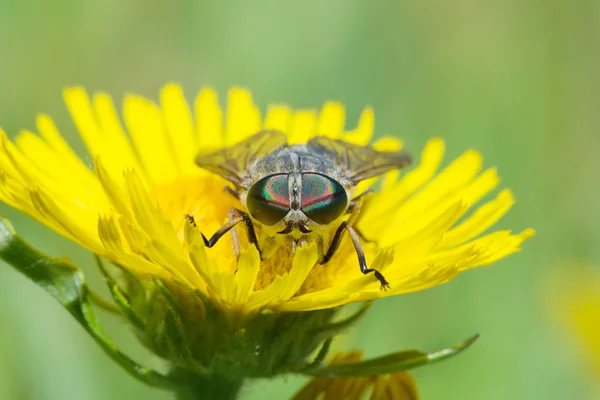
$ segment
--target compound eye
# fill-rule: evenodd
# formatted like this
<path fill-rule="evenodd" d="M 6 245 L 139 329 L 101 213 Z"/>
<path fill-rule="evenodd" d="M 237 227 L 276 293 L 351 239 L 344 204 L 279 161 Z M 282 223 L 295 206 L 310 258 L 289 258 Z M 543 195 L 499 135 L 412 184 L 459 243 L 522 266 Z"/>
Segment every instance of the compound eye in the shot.
<path fill-rule="evenodd" d="M 268 226 L 275 224 L 285 217 L 290 209 L 288 178 L 288 174 L 275 174 L 263 178 L 255 183 L 250 189 L 248 193 L 246 203 L 249 213 L 257 220 L 261 223 Z"/>
<path fill-rule="evenodd" d="M 348 201 L 346 192 L 341 184 L 333 179 L 324 175 L 313 173 L 305 173 L 302 177 L 302 186 L 301 193 L 302 211 L 312 220 L 320 224 L 327 224 L 332 222 L 338 218 L 347 209 Z"/>

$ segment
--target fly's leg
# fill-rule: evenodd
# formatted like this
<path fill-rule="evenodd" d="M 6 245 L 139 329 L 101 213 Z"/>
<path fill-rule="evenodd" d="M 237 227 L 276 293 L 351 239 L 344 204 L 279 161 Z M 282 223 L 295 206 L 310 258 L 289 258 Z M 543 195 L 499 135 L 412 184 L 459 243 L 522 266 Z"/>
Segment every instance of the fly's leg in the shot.
<path fill-rule="evenodd" d="M 240 251 L 240 243 L 238 234 L 237 227 L 233 226 L 231 229 L 232 242 L 237 259 L 239 259 Z M 228 186 L 224 186 L 224 191 L 236 199 L 240 201 L 240 195 L 238 191 Z M 236 209 L 229 210 L 228 217 L 229 221 L 233 221 L 236 217 Z M 258 250 L 258 246 L 257 247 Z"/>
<path fill-rule="evenodd" d="M 351 201 L 347 209 L 347 213 L 351 215 L 348 222 L 355 226 L 356 226 L 360 218 L 360 214 L 359 212 L 364 203 L 373 192 L 372 188 L 369 188 L 353 199 Z M 365 237 L 365 235 L 357 228 L 353 228 L 359 236 L 362 241 L 370 243 L 373 241 Z"/>
<path fill-rule="evenodd" d="M 236 257 L 237 260 L 239 260 L 240 253 L 240 249 L 241 247 L 238 233 L 237 226 L 233 226 L 231 229 L 231 235 L 232 243 Z M 228 213 L 228 221 L 232 221 L 236 219 L 235 210 L 236 209 L 231 209 Z"/>
<path fill-rule="evenodd" d="M 262 253 L 260 248 L 255 230 L 253 223 L 248 214 L 237 209 L 232 209 L 233 214 L 241 216 L 245 225 L 248 238 L 249 242 L 255 246 L 258 252 L 261 259 L 262 259 Z"/>
<path fill-rule="evenodd" d="M 389 288 L 389 284 L 382 274 L 377 270 L 368 268 L 365 257 L 364 250 L 360 241 L 360 239 L 357 233 L 347 221 L 343 221 L 337 230 L 326 254 L 320 262 L 321 265 L 327 263 L 339 248 L 344 230 L 348 231 L 349 234 L 354 246 L 357 255 L 360 268 L 363 274 L 373 273 L 376 278 L 378 279 L 381 284 L 381 289 L 385 290 Z"/>
<path fill-rule="evenodd" d="M 232 209 L 229 213 L 229 221 L 222 226 L 208 239 L 201 233 L 205 246 L 209 248 L 213 247 L 223 235 L 233 228 L 239 223 L 243 221 L 246 227 L 249 242 L 255 246 L 261 255 L 260 248 L 258 242 L 253 223 L 248 215 L 242 211 L 237 209 Z M 234 249 L 239 256 L 239 242 L 237 234 L 232 232 L 233 235 Z M 185 213 L 185 218 L 192 224 L 196 226 L 193 216 Z"/>

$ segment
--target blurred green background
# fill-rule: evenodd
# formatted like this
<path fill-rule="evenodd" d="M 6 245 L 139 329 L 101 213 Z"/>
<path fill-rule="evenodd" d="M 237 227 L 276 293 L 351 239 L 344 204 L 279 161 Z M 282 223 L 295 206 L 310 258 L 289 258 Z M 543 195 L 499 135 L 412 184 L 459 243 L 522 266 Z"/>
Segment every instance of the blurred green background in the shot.
<path fill-rule="evenodd" d="M 447 139 L 448 161 L 470 147 L 482 151 L 487 166 L 498 166 L 505 187 L 513 188 L 519 202 L 498 226 L 518 230 L 531 226 L 539 230 L 536 237 L 525 244 L 525 251 L 486 268 L 461 275 L 451 283 L 427 291 L 379 301 L 343 345 L 362 348 L 369 356 L 412 347 L 431 351 L 454 343 L 478 331 L 483 336 L 475 346 L 455 359 L 414 371 L 423 399 L 591 399 L 594 383 L 584 364 L 573 355 L 577 344 L 550 320 L 551 309 L 542 294 L 544 283 L 561 262 L 578 256 L 600 262 L 600 212 L 597 173 L 600 169 L 600 79 L 600 2 L 594 0 L 414 1 L 369 1 L 343 0 L 288 2 L 274 1 L 248 2 L 172 0 L 0 1 L 0 124 L 13 137 L 22 128 L 34 129 L 35 113 L 50 113 L 75 148 L 90 162 L 62 104 L 61 88 L 79 83 L 91 90 L 106 90 L 118 100 L 125 92 L 135 92 L 157 99 L 160 86 L 169 81 L 180 82 L 191 99 L 202 84 L 212 85 L 224 96 L 229 85 L 236 84 L 252 89 L 259 106 L 282 101 L 297 107 L 317 107 L 330 98 L 347 104 L 350 125 L 354 124 L 364 104 L 375 106 L 377 133 L 401 136 L 410 151 L 418 153 L 427 139 L 436 135 Z M 101 351 L 67 313 L 45 293 L 5 264 L 0 269 L 0 399 L 172 399 L 171 394 L 149 388 L 131 379 Z M 94 287 L 102 286 L 89 253 L 3 205 L 0 211 L 12 219 L 18 231 L 40 249 L 56 256 L 68 255 L 85 270 Z M 128 327 L 112 317 L 101 315 L 112 337 L 136 359 L 153 366 L 160 363 L 137 344 Z M 303 380 L 292 377 L 274 382 L 259 382 L 245 390 L 246 399 L 284 399 L 294 392 Z"/>

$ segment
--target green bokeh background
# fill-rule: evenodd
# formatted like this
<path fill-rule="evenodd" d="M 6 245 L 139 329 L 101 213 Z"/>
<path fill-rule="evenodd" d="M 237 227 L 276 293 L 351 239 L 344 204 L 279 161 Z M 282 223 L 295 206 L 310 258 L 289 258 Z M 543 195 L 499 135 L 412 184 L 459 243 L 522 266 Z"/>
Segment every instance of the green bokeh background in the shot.
<path fill-rule="evenodd" d="M 475 346 L 455 359 L 414 371 L 423 399 L 581 399 L 589 397 L 594 384 L 583 362 L 574 355 L 578 344 L 548 317 L 552 314 L 543 286 L 562 261 L 580 257 L 599 262 L 600 212 L 597 173 L 600 169 L 600 80 L 600 2 L 594 0 L 414 1 L 359 1 L 355 0 L 230 2 L 179 0 L 92 1 L 0 0 L 0 125 L 13 137 L 22 128 L 34 129 L 35 113 L 50 113 L 74 147 L 90 163 L 61 100 L 62 87 L 79 83 L 91 90 L 105 90 L 118 99 L 127 91 L 157 99 L 159 88 L 168 80 L 182 83 L 190 99 L 201 85 L 213 85 L 223 97 L 232 83 L 250 88 L 262 109 L 269 102 L 285 102 L 296 107 L 317 107 L 330 98 L 347 104 L 350 124 L 354 124 L 364 104 L 375 106 L 377 134 L 393 134 L 403 139 L 408 149 L 417 154 L 429 137 L 440 136 L 447 140 L 448 160 L 473 147 L 484 153 L 486 166 L 498 166 L 505 187 L 513 188 L 519 202 L 498 226 L 518 230 L 533 226 L 539 234 L 525 245 L 525 251 L 486 268 L 461 275 L 451 283 L 427 291 L 378 301 L 366 318 L 341 344 L 364 349 L 369 356 L 414 347 L 428 351 L 447 346 L 480 331 L 482 337 Z M 171 399 L 173 395 L 138 384 L 109 360 L 66 312 L 52 298 L 6 265 L 0 265 L 0 399 Z M 67 255 L 84 269 L 93 287 L 102 287 L 89 253 L 2 204 L 0 210 L 12 220 L 20 233 L 40 249 L 56 256 Z M 146 365 L 159 366 L 161 362 L 140 347 L 126 325 L 101 313 L 108 330 L 122 348 Z M 260 381 L 244 390 L 244 399 L 286 399 L 303 380 L 291 377 L 274 382 Z"/>

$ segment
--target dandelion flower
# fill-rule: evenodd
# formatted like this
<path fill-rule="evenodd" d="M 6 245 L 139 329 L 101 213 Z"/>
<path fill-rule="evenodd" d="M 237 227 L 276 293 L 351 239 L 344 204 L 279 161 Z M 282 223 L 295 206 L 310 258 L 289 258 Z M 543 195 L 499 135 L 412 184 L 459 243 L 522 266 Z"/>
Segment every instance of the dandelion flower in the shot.
<path fill-rule="evenodd" d="M 238 258 L 228 233 L 212 248 L 205 247 L 201 233 L 212 234 L 227 220 L 230 209 L 244 207 L 224 189 L 228 181 L 195 165 L 195 155 L 235 144 L 266 128 L 286 133 L 289 144 L 302 143 L 318 134 L 364 146 L 370 145 L 374 128 L 373 109 L 365 108 L 355 129 L 346 130 L 344 106 L 330 101 L 319 110 L 294 110 L 282 105 L 269 105 L 264 118 L 247 90 L 231 88 L 226 109 L 222 109 L 212 88 L 201 89 L 190 109 L 179 86 L 170 83 L 161 90 L 159 104 L 135 95 L 125 96 L 120 115 L 107 93 L 97 93 L 90 98 L 81 87 L 65 89 L 65 102 L 91 157 L 81 160 L 70 148 L 49 116 L 39 115 L 36 121 L 38 134 L 23 130 L 12 142 L 0 129 L 0 199 L 97 255 L 116 301 L 149 347 L 182 370 L 224 377 L 272 376 L 302 362 L 333 330 L 327 326 L 344 327 L 331 321 L 340 305 L 427 289 L 446 282 L 465 270 L 490 264 L 519 250 L 522 242 L 534 234 L 531 228 L 517 234 L 507 231 L 485 233 L 515 202 L 510 190 L 502 189 L 494 199 L 477 206 L 481 199 L 500 184 L 495 168 L 482 170 L 482 155 L 471 149 L 440 171 L 445 146 L 441 138 L 428 141 L 416 166 L 401 176 L 396 171 L 361 183 L 360 191 L 374 185 L 380 188 L 367 198 L 353 223 L 365 239 L 363 243 L 369 266 L 383 272 L 391 288 L 383 292 L 376 278 L 361 275 L 351 241 L 346 238 L 330 262 L 320 266 L 316 246 L 304 246 L 291 253 L 285 246 L 275 247 L 270 258 L 262 260 L 256 247 L 243 240 Z M 403 145 L 395 138 L 385 137 L 371 144 L 379 150 L 399 150 Z M 183 217 L 192 214 L 196 226 Z"/>

